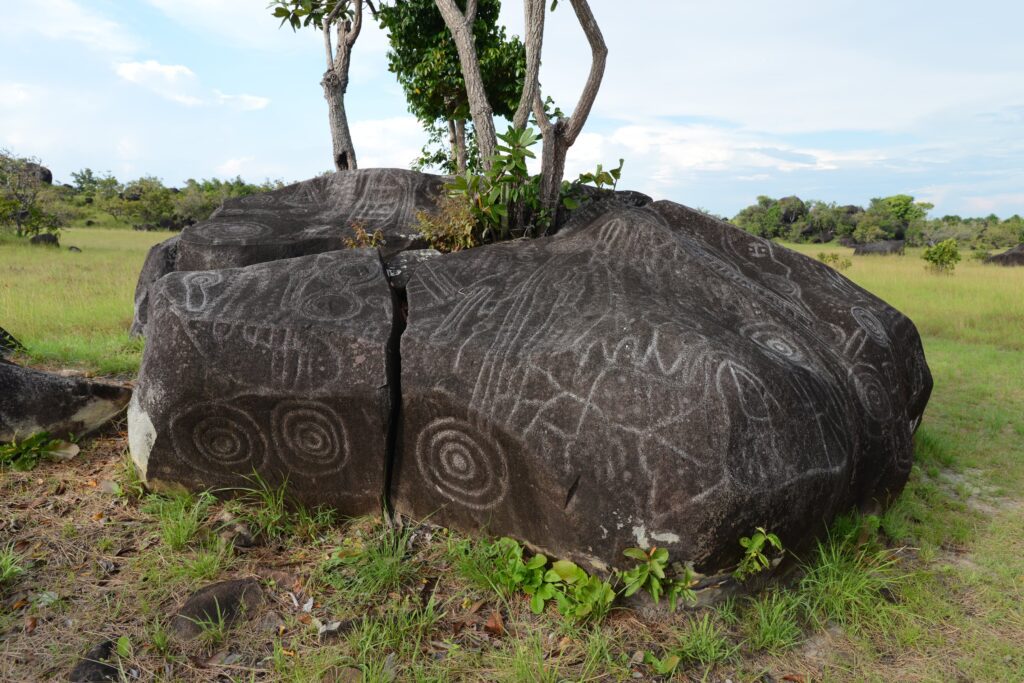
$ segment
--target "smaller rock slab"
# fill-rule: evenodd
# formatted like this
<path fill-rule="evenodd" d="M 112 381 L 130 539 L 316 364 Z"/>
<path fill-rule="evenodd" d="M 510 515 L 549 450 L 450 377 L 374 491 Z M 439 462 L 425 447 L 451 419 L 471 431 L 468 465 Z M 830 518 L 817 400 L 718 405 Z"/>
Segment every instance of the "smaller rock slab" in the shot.
<path fill-rule="evenodd" d="M 391 355 L 393 311 L 392 296 L 377 250 L 360 248 L 230 269 L 172 273 L 159 280 L 150 293 L 147 341 L 137 387 L 137 398 L 129 407 L 129 443 L 133 459 L 147 483 L 199 489 L 214 487 L 251 487 L 253 471 L 275 486 L 287 481 L 296 499 L 310 505 L 330 505 L 347 515 L 378 514 L 384 485 L 388 424 L 392 404 Z"/>
<path fill-rule="evenodd" d="M 226 625 L 231 625 L 240 619 L 252 617 L 263 603 L 263 591 L 258 581 L 251 578 L 217 582 L 200 589 L 188 598 L 170 621 L 169 628 L 173 635 L 182 640 L 190 640 L 199 636 L 203 631 L 203 624 L 222 622 Z"/>
<path fill-rule="evenodd" d="M 24 438 L 40 432 L 48 432 L 55 437 L 62 438 L 87 434 L 101 427 L 123 411 L 129 402 L 132 392 L 126 387 L 63 376 L 22 367 L 8 362 L 0 363 L 0 442 Z"/>

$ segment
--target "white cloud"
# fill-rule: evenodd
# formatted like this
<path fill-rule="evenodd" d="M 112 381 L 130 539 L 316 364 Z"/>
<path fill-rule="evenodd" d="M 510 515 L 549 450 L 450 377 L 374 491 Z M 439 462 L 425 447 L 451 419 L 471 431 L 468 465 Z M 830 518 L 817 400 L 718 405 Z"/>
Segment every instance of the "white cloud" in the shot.
<path fill-rule="evenodd" d="M 47 2 L 15 2 L 5 3 L 3 20 L 0 24 L 0 34 L 15 38 L 25 35 L 40 35 L 47 39 L 64 43 L 72 41 L 98 52 L 117 54 L 130 54 L 141 48 L 142 42 L 120 24 L 82 6 L 73 0 L 47 0 Z"/>
<path fill-rule="evenodd" d="M 234 176 L 242 174 L 244 170 L 248 168 L 256 158 L 252 156 L 246 156 L 239 158 L 229 159 L 216 167 L 217 173 L 223 176 Z"/>
<path fill-rule="evenodd" d="M 218 103 L 234 106 L 244 111 L 251 111 L 264 109 L 271 103 L 269 98 L 245 94 L 235 95 L 226 94 L 218 90 L 214 90 L 214 94 Z"/>
<path fill-rule="evenodd" d="M 116 64 L 115 69 L 118 76 L 129 82 L 143 87 L 168 100 L 190 107 L 211 104 L 231 106 L 243 111 L 250 111 L 264 109 L 271 103 L 269 98 L 246 94 L 233 95 L 214 90 L 208 93 L 202 88 L 198 77 L 191 69 L 183 65 L 162 64 L 154 60 L 149 60 L 142 62 L 127 62 Z"/>
<path fill-rule="evenodd" d="M 127 62 L 116 64 L 115 69 L 118 76 L 127 81 L 145 88 L 164 98 L 186 106 L 197 106 L 202 104 L 203 100 L 198 94 L 198 78 L 192 70 L 183 65 L 166 65 L 153 60 L 149 60 L 142 62 Z"/>
<path fill-rule="evenodd" d="M 420 123 L 412 115 L 388 118 L 350 122 L 352 137 L 355 142 L 358 163 L 360 167 L 408 167 L 412 160 L 418 157 L 421 149 L 426 140 L 426 136 Z M 327 139 L 325 130 L 323 136 Z"/>

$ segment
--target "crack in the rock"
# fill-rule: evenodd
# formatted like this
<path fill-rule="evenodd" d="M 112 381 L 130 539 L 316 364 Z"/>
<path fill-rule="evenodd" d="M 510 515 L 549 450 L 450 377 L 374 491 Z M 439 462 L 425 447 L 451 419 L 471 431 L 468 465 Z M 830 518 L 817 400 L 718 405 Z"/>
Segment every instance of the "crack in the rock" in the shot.
<path fill-rule="evenodd" d="M 382 496 L 383 513 L 386 519 L 392 513 L 391 499 L 392 480 L 398 456 L 399 433 L 401 422 L 402 396 L 401 389 L 401 339 L 406 327 L 408 301 L 405 288 L 392 286 L 392 280 L 382 254 L 378 251 L 382 270 L 391 290 L 392 302 L 392 330 L 388 341 L 386 355 L 386 372 L 389 395 L 389 410 L 385 448 L 384 481 Z"/>

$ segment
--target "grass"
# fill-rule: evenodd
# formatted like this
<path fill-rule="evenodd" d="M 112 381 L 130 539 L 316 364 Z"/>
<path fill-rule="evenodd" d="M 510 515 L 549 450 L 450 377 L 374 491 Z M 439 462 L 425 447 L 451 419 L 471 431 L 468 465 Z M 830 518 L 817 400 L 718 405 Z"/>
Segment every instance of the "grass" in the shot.
<path fill-rule="evenodd" d="M 130 374 L 137 370 L 141 358 L 142 342 L 127 337 L 133 313 L 134 287 L 148 248 L 171 235 L 166 233 L 108 229 L 85 228 L 65 230 L 61 237 L 62 247 L 74 245 L 82 249 L 81 253 L 32 246 L 4 235 L 0 240 L 0 325 L 27 346 L 29 360 L 35 363 L 77 367 L 103 375 Z"/>
<path fill-rule="evenodd" d="M 25 573 L 21 555 L 14 550 L 13 545 L 9 545 L 0 548 L 0 588 L 4 588 L 7 584 L 12 583 Z"/>
<path fill-rule="evenodd" d="M 905 493 L 879 517 L 845 519 L 807 556 L 791 582 L 708 609 L 653 615 L 616 608 L 599 624 L 571 625 L 552 609 L 534 616 L 523 594 L 508 589 L 496 543 L 420 527 L 393 528 L 373 519 L 345 520 L 288 505 L 282 490 L 259 480 L 227 501 L 202 496 L 156 497 L 145 495 L 124 457 L 125 435 L 115 430 L 82 443 L 83 453 L 70 462 L 42 462 L 31 472 L 4 471 L 0 478 L 0 526 L 8 536 L 0 550 L 0 577 L 6 564 L 32 568 L 0 586 L 0 680 L 64 679 L 78 657 L 102 638 L 126 636 L 133 645 L 130 664 L 142 680 L 283 680 L 520 681 L 747 680 L 863 681 L 1024 681 L 1024 426 L 1024 269 L 996 268 L 966 258 L 952 275 L 931 275 L 913 249 L 904 257 L 853 257 L 848 249 L 826 247 L 853 259 L 846 275 L 907 313 L 919 327 L 936 386 L 917 439 L 915 464 Z M 39 338 L 67 349 L 65 357 L 33 355 L 42 362 L 69 363 L 96 370 L 109 360 L 80 340 L 82 334 L 120 335 L 130 319 L 135 272 L 148 245 L 165 236 L 123 231 L 70 231 L 63 240 L 86 249 L 79 255 L 0 246 L 0 269 L 18 262 L 20 280 L 0 284 L 0 322 L 39 355 Z M 234 624 L 219 643 L 176 643 L 164 626 L 186 595 L 208 582 L 255 576 L 263 578 L 268 604 Z M 136 265 L 77 304 L 88 311 L 104 310 L 113 291 L 119 291 L 118 315 L 64 326 L 79 313 L 63 306 L 55 292 L 89 288 L 85 273 L 111 269 L 118 253 Z M 254 548 L 238 548 L 222 537 L 221 518 L 244 524 L 259 540 Z M 211 648 L 244 657 L 233 665 L 208 664 Z M 108 240 L 109 249 L 85 243 L 89 235 Z M 271 611 L 281 620 L 275 629 L 262 626 Z M 322 624 L 342 624 L 333 635 L 320 634 Z M 796 247 L 811 256 L 823 250 L 818 244 Z M 61 267 L 76 256 L 85 271 Z M 17 314 L 8 306 L 17 287 Z"/>

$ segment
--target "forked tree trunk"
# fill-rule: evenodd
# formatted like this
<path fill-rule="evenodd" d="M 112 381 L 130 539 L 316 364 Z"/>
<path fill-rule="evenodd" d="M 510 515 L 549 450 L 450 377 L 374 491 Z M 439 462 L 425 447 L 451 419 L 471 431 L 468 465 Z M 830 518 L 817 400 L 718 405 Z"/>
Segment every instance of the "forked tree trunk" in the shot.
<path fill-rule="evenodd" d="M 349 80 L 349 68 L 352 48 L 361 31 L 362 17 L 362 0 L 352 0 L 353 18 L 351 22 L 343 13 L 348 6 L 348 2 L 338 2 L 333 11 L 324 17 L 322 26 L 326 54 L 327 68 L 321 82 L 327 102 L 332 143 L 334 166 L 336 171 L 353 170 L 357 168 L 356 156 L 349 128 L 344 102 Z M 331 31 L 333 25 L 337 30 L 337 46 L 332 46 Z"/>
<path fill-rule="evenodd" d="M 539 86 L 534 93 L 533 110 L 542 132 L 543 144 L 542 174 L 540 191 L 542 208 L 547 212 L 553 224 L 557 223 L 558 213 L 560 209 L 560 192 L 567 152 L 577 138 L 590 113 L 602 80 L 607 56 L 607 48 L 599 27 L 591 11 L 587 0 L 569 0 L 591 47 L 592 53 L 592 63 L 588 78 L 574 112 L 568 117 L 553 123 L 545 112 Z M 528 46 L 527 55 L 531 54 Z"/>
<path fill-rule="evenodd" d="M 461 69 L 466 87 L 467 95 L 483 167 L 488 170 L 491 166 L 491 158 L 496 154 L 497 138 L 493 120 L 493 111 L 486 94 L 475 44 L 473 26 L 476 16 L 477 0 L 467 0 L 465 14 L 460 10 L 454 0 L 435 0 L 436 5 L 441 13 L 455 43 L 459 56 Z"/>

